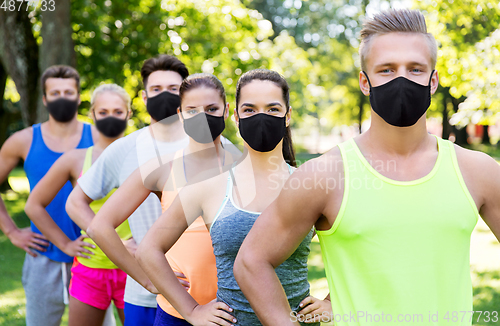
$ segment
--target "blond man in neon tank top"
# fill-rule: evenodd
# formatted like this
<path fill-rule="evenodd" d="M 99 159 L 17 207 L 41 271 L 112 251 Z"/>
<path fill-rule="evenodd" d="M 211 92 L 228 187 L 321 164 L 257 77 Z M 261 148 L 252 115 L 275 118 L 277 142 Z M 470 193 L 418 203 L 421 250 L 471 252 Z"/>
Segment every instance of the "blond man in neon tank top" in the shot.
<path fill-rule="evenodd" d="M 464 149 L 427 133 L 425 112 L 430 103 L 430 97 L 438 88 L 438 74 L 435 70 L 437 53 L 435 39 L 426 32 L 425 20 L 421 12 L 410 10 L 391 10 L 379 13 L 365 22 L 361 35 L 360 55 L 362 71 L 359 76 L 360 88 L 364 95 L 369 96 L 372 109 L 370 130 L 336 147 L 324 155 L 301 166 L 288 180 L 278 198 L 260 216 L 240 249 L 234 268 L 236 280 L 264 325 L 298 325 L 297 317 L 292 314 L 274 271 L 275 267 L 285 260 L 305 236 L 312 225 L 316 226 L 322 249 L 333 312 L 332 319 L 339 325 L 378 325 L 382 323 L 405 325 L 472 325 L 472 291 L 469 262 L 470 236 L 480 214 L 496 236 L 500 240 L 500 167 L 492 158 L 482 153 Z M 321 320 L 324 316 L 315 315 L 316 302 L 302 310 L 307 318 Z"/>

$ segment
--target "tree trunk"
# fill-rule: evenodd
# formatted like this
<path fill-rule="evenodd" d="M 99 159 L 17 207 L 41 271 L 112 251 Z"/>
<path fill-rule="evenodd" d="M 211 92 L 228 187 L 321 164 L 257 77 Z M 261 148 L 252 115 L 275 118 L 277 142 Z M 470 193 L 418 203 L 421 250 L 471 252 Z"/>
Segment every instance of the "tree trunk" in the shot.
<path fill-rule="evenodd" d="M 24 125 L 28 126 L 32 124 L 36 121 L 37 105 L 39 91 L 38 87 L 40 74 L 38 64 L 39 52 L 37 43 L 32 31 L 32 26 L 26 10 L 28 2 L 24 2 L 19 11 L 0 10 L 0 58 L 8 74 L 13 80 L 20 95 L 21 114 Z"/>
<path fill-rule="evenodd" d="M 359 92 L 360 96 L 359 111 L 358 121 L 359 125 L 359 131 L 360 135 L 362 131 L 362 121 L 364 110 L 364 105 L 366 100 L 366 96 L 361 92 Z M 362 16 L 366 16 L 366 8 L 369 4 L 369 0 L 362 0 L 361 5 L 361 14 Z"/>
<path fill-rule="evenodd" d="M 451 126 L 449 122 L 448 109 L 448 102 L 449 98 L 446 96 L 444 96 L 442 106 L 443 104 L 442 115 L 442 138 L 445 139 L 449 139 L 450 134 L 451 130 Z"/>
<path fill-rule="evenodd" d="M 463 146 L 468 145 L 468 136 L 467 129 L 466 127 L 460 128 L 460 129 L 454 126 L 453 127 L 453 131 L 455 135 L 456 139 L 455 142 L 457 145 Z"/>
<path fill-rule="evenodd" d="M 456 138 L 455 143 L 458 145 L 464 146 L 468 145 L 468 139 L 469 137 L 466 126 L 460 129 L 453 126 L 453 130 Z M 459 106 L 459 104 L 463 102 L 465 100 L 465 96 L 459 99 L 454 98 L 450 94 L 454 112 L 458 112 Z"/>
<path fill-rule="evenodd" d="M 489 133 L 489 125 L 483 125 L 483 131 L 482 140 L 482 144 L 491 145 Z"/>
<path fill-rule="evenodd" d="M 6 110 L 4 107 L 4 94 L 6 85 L 7 75 L 2 63 L 0 61 L 0 145 L 1 147 L 7 138 L 7 129 L 9 121 Z M 10 185 L 6 179 L 3 183 L 0 183 L 0 192 L 4 192 L 10 189 Z"/>
<path fill-rule="evenodd" d="M 4 96 L 7 78 L 7 73 L 4 68 L 2 63 L 0 60 L 0 145 L 1 147 L 7 138 L 7 128 L 4 124 L 7 119 L 6 115 L 7 113 L 5 108 L 4 107 Z"/>
<path fill-rule="evenodd" d="M 43 40 L 41 45 L 39 63 L 40 70 L 41 74 L 49 67 L 53 65 L 68 65 L 76 68 L 76 57 L 72 38 L 71 11 L 70 1 L 58 1 L 54 11 L 46 11 L 42 12 L 41 19 L 42 23 L 41 34 Z M 43 104 L 42 99 L 42 85 L 38 85 L 40 89 L 39 94 L 37 122 L 41 122 L 48 119 L 48 113 Z"/>

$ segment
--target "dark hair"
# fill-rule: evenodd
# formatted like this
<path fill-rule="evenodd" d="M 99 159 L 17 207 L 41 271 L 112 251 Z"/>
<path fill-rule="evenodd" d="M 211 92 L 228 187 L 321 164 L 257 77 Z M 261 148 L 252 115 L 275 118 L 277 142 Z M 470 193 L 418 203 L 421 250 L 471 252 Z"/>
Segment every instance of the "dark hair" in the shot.
<path fill-rule="evenodd" d="M 239 79 L 236 88 L 236 109 L 237 111 L 240 98 L 241 90 L 245 85 L 249 84 L 252 80 L 270 81 L 272 82 L 282 89 L 282 95 L 288 112 L 289 106 L 289 87 L 285 78 L 275 71 L 263 69 L 256 69 L 244 73 Z M 295 153 L 294 152 L 290 126 L 287 126 L 283 141 L 283 155 L 286 162 L 292 166 L 296 167 Z"/>
<path fill-rule="evenodd" d="M 190 74 L 185 64 L 175 57 L 168 55 L 162 54 L 155 57 L 146 60 L 143 65 L 141 69 L 141 74 L 143 81 L 144 87 L 147 87 L 148 78 L 153 72 L 158 71 L 173 71 L 179 73 L 183 80 Z"/>
<path fill-rule="evenodd" d="M 183 82 L 180 87 L 179 91 L 179 95 L 182 103 L 183 95 L 188 91 L 198 88 L 205 87 L 214 89 L 218 91 L 220 96 L 224 103 L 224 111 L 226 104 L 226 97 L 225 90 L 222 84 L 218 78 L 211 74 L 205 73 L 199 73 L 188 76 Z"/>
<path fill-rule="evenodd" d="M 46 82 L 48 78 L 58 78 L 73 79 L 76 81 L 78 94 L 80 91 L 80 78 L 79 74 L 77 70 L 70 66 L 62 65 L 55 65 L 47 68 L 44 72 L 41 77 L 41 83 L 42 87 L 43 95 L 46 95 Z"/>

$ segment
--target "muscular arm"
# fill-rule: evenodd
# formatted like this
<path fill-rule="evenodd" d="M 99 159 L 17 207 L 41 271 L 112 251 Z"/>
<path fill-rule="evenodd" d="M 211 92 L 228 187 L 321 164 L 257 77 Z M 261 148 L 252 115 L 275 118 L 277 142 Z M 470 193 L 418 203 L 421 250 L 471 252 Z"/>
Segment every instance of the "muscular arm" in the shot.
<path fill-rule="evenodd" d="M 486 154 L 481 152 L 468 150 L 454 144 L 454 146 L 460 171 L 467 187 L 478 209 L 480 215 L 500 242 L 500 165 L 492 158 Z"/>
<path fill-rule="evenodd" d="M 48 244 L 44 236 L 31 231 L 30 227 L 19 229 L 8 213 L 2 198 L 0 196 L 0 228 L 14 245 L 24 250 L 33 257 L 38 256 L 32 249 L 43 251 L 47 250 L 43 247 Z M 7 179 L 9 174 L 16 166 L 20 159 L 24 159 L 31 143 L 32 135 L 31 129 L 26 129 L 12 135 L 4 144 L 0 150 L 0 183 L 2 183 Z"/>
<path fill-rule="evenodd" d="M 85 254 L 92 254 L 89 250 L 85 249 L 85 246 L 92 246 L 81 241 L 87 236 L 82 236 L 73 241 L 63 232 L 48 213 L 46 208 L 60 191 L 68 180 L 73 180 L 72 169 L 80 165 L 74 151 L 70 151 L 62 156 L 57 160 L 46 174 L 38 183 L 31 193 L 26 203 L 25 211 L 28 216 L 42 233 L 61 250 L 65 253 L 71 256 L 89 257 Z"/>
<path fill-rule="evenodd" d="M 481 157 L 478 157 L 475 162 L 482 165 L 475 170 L 480 176 L 475 180 L 480 180 L 481 182 L 475 184 L 475 188 L 481 190 L 483 201 L 482 199 L 482 204 L 479 210 L 480 215 L 498 240 L 500 243 L 500 165 L 490 157 L 484 154 L 480 154 Z"/>
<path fill-rule="evenodd" d="M 314 183 L 316 173 L 316 178 L 325 178 L 324 174 L 314 172 L 314 164 L 308 162 L 300 168 L 289 178 L 278 197 L 259 217 L 244 241 L 240 249 L 234 265 L 234 275 L 241 289 L 249 301 L 252 307 L 264 325 L 299 325 L 291 321 L 291 310 L 284 291 L 274 269 L 287 259 L 296 249 L 300 243 L 325 211 L 327 194 L 325 180 L 318 184 Z"/>
<path fill-rule="evenodd" d="M 123 222 L 137 209 L 150 194 L 150 190 L 145 188 L 142 182 L 140 171 L 136 170 L 117 190 L 106 202 L 95 216 L 87 230 L 88 235 L 94 240 L 103 251 L 109 259 L 143 286 L 150 291 L 155 292 L 155 289 L 144 272 L 140 267 L 134 257 L 129 253 L 115 230 Z M 91 213 L 85 208 L 86 218 L 89 218 Z"/>

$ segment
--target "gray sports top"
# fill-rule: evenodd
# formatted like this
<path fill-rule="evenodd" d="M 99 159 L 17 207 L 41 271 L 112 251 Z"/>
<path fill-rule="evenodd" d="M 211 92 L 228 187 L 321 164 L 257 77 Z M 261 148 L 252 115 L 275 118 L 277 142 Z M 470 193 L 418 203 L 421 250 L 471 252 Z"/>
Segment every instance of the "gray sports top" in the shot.
<path fill-rule="evenodd" d="M 217 301 L 226 302 L 233 310 L 233 314 L 237 320 L 236 325 L 247 326 L 262 325 L 253 311 L 248 301 L 240 289 L 234 277 L 233 270 L 234 262 L 240 247 L 260 213 L 252 212 L 236 207 L 232 198 L 233 180 L 231 172 L 228 180 L 225 198 L 212 224 L 210 231 L 216 262 L 218 282 Z M 292 310 L 297 311 L 300 302 L 309 295 L 309 290 L 307 261 L 310 250 L 310 244 L 313 234 L 313 230 L 311 230 L 295 251 L 288 259 L 275 269 L 277 275 L 285 291 Z M 303 325 L 320 325 L 308 323 Z"/>

